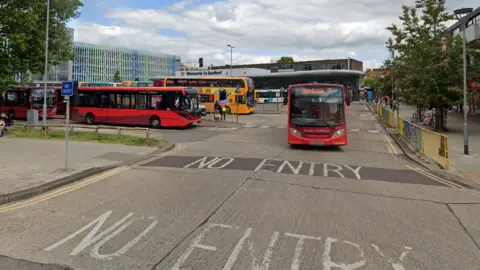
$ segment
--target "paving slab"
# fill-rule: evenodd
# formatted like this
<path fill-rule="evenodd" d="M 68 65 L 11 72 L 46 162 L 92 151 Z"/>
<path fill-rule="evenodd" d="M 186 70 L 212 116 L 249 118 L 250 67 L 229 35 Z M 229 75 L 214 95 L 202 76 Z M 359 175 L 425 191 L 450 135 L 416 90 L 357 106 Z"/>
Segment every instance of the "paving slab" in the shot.
<path fill-rule="evenodd" d="M 143 156 L 158 150 L 158 148 L 129 146 L 108 144 L 81 142 L 69 142 L 69 157 L 70 171 L 64 171 L 65 149 L 65 141 L 43 140 L 1 138 L 0 143 L 2 155 L 0 155 L 0 168 L 1 172 L 0 179 L 0 195 L 8 194 L 37 186 L 96 167 L 106 167 L 141 158 Z"/>

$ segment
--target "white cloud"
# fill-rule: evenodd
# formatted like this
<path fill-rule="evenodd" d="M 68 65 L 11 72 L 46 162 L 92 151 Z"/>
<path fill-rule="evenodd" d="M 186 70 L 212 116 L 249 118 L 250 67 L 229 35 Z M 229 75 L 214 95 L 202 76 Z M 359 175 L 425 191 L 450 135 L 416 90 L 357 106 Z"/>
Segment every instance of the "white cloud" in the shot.
<path fill-rule="evenodd" d="M 230 51 L 225 44 L 231 44 L 235 46 L 233 57 L 233 64 L 268 62 L 283 55 L 291 55 L 297 60 L 329 59 L 352 57 L 364 61 L 364 68 L 378 67 L 386 56 L 384 44 L 390 33 L 384 28 L 394 22 L 398 22 L 402 3 L 398 0 L 366 0 L 360 1 L 338 0 L 333 2 L 329 0 L 302 0 L 298 1 L 280 0 L 226 0 L 205 4 L 198 4 L 199 1 L 183 0 L 163 9 L 142 9 L 120 8 L 110 9 L 104 16 L 123 25 L 102 25 L 94 23 L 74 22 L 76 40 L 93 43 L 134 48 L 148 51 L 179 55 L 186 61 L 196 61 L 203 56 L 205 64 L 228 64 L 230 60 Z M 450 9 L 461 7 L 453 5 L 474 6 L 474 0 L 455 0 L 447 3 Z M 413 0 L 407 0 L 402 2 L 413 3 Z M 172 32 L 180 34 L 172 36 Z"/>

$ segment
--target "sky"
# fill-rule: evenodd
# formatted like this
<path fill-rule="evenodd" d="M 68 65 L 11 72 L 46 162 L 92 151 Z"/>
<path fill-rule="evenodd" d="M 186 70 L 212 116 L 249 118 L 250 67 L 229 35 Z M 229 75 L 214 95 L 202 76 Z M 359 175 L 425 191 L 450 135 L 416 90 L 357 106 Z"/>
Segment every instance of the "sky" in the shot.
<path fill-rule="evenodd" d="M 75 41 L 118 47 L 131 48 L 158 54 L 171 54 L 181 56 L 182 62 L 192 66 L 198 63 L 198 58 L 203 57 L 205 66 L 230 64 L 230 49 L 227 44 L 234 46 L 232 58 L 233 64 L 269 63 L 287 55 L 293 57 L 295 61 L 345 58 L 350 57 L 364 62 L 364 69 L 379 67 L 387 56 L 385 42 L 390 35 L 385 28 L 393 23 L 398 24 L 402 4 L 413 4 L 414 0 L 222 0 L 84 0 L 80 18 L 70 22 L 69 26 L 75 28 Z M 447 0 L 447 6 L 450 11 L 462 7 L 478 7 L 478 0 Z"/>

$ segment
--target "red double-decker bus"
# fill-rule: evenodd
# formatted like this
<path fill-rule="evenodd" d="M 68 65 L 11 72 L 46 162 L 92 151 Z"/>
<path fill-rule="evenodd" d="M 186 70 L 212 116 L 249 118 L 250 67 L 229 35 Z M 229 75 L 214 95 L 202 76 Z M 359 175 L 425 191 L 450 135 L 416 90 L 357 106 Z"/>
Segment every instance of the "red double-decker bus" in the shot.
<path fill-rule="evenodd" d="M 33 109 L 38 110 L 39 117 L 43 117 L 44 93 L 44 88 L 38 87 L 16 87 L 18 86 L 9 88 L 6 92 L 0 94 L 0 112 L 6 113 L 10 119 L 23 118 L 27 118 L 27 110 Z M 51 117 L 56 115 L 57 109 L 55 88 L 48 88 L 46 92 L 47 113 L 47 117 Z"/>
<path fill-rule="evenodd" d="M 80 121 L 89 124 L 101 123 L 150 126 L 154 128 L 165 127 L 185 127 L 202 121 L 199 108 L 199 91 L 195 88 L 177 87 L 173 88 L 167 87 L 81 87 L 74 90 L 71 112 L 72 121 Z"/>
<path fill-rule="evenodd" d="M 345 108 L 351 104 L 347 97 L 345 89 L 343 85 L 331 84 L 299 84 L 289 86 L 288 93 L 288 143 L 291 145 L 301 145 L 342 146 L 347 145 L 347 133 L 345 113 Z"/>

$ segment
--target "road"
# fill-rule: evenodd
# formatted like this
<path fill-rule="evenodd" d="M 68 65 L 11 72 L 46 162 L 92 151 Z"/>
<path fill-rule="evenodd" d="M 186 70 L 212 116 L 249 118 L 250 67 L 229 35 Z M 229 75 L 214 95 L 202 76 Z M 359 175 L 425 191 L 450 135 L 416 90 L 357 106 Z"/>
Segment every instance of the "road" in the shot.
<path fill-rule="evenodd" d="M 480 194 L 472 190 L 455 187 L 409 162 L 383 132 L 364 105 L 355 103 L 348 107 L 349 146 L 333 149 L 291 149 L 286 143 L 286 127 L 280 125 L 286 115 L 272 115 L 272 125 L 266 125 L 265 116 L 243 128 L 219 130 L 204 128 L 193 131 L 185 130 L 184 137 L 174 150 L 147 161 L 113 171 L 26 201 L 0 208 L 0 255 L 40 263 L 67 266 L 80 269 L 346 269 L 479 269 L 480 261 Z"/>

